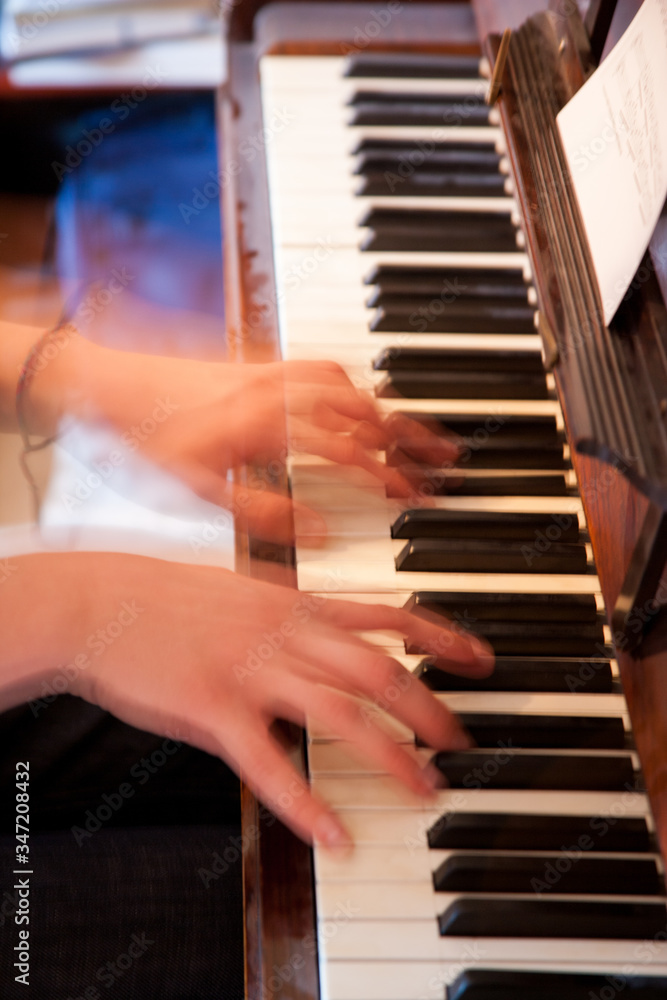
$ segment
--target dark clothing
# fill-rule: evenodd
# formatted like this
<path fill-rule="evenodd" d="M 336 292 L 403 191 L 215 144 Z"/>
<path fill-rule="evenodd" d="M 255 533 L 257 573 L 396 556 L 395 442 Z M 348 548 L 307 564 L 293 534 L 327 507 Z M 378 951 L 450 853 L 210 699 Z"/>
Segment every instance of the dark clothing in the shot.
<path fill-rule="evenodd" d="M 0 917 L 2 948 L 2 998 L 28 997 L 32 1000 L 97 1000 L 108 995 L 114 1000 L 240 1000 L 243 996 L 243 951 L 238 780 L 220 761 L 180 743 L 135 730 L 76 698 L 64 695 L 48 705 L 18 708 L 0 717 L 2 815 Z M 17 861 L 14 828 L 15 766 L 18 761 L 30 763 L 30 864 L 22 867 Z M 29 988 L 15 981 L 20 929 L 29 930 Z M 29 923 L 16 923 L 17 890 L 13 886 L 29 879 Z"/>

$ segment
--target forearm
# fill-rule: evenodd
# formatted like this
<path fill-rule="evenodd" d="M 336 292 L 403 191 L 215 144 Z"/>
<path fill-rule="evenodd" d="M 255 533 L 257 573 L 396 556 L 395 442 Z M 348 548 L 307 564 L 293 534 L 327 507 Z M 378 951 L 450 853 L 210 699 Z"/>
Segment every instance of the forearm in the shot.
<path fill-rule="evenodd" d="M 90 393 L 86 383 L 86 371 L 93 372 L 100 365 L 94 354 L 101 350 L 78 335 L 73 327 L 67 326 L 55 331 L 44 340 L 45 328 L 32 327 L 0 320 L 0 418 L 3 430 L 18 430 L 17 407 L 17 389 L 22 369 L 30 357 L 29 372 L 21 394 L 20 405 L 25 425 L 32 436 L 50 436 L 56 431 L 59 420 L 67 412 L 80 413 L 90 407 Z M 38 348 L 31 357 L 34 348 Z"/>
<path fill-rule="evenodd" d="M 0 632 L 2 639 L 0 658 L 0 711 L 42 696 L 45 689 L 66 665 L 76 662 L 82 635 L 85 631 L 89 593 L 85 572 L 92 556 L 82 553 L 51 553 L 11 557 L 0 561 Z"/>
<path fill-rule="evenodd" d="M 149 417 L 156 406 L 182 408 L 200 405 L 223 395 L 227 388 L 237 386 L 240 374 L 238 366 L 220 362 L 212 363 L 115 350 L 97 345 L 80 336 L 73 327 L 68 325 L 50 335 L 31 358 L 30 374 L 21 398 L 21 407 L 25 423 L 32 436 L 50 436 L 56 432 L 60 419 L 67 413 L 83 419 L 101 419 L 122 430 Z M 33 348 L 45 334 L 44 329 L 0 321 L 0 423 L 3 430 L 17 430 L 16 395 L 21 369 Z"/>

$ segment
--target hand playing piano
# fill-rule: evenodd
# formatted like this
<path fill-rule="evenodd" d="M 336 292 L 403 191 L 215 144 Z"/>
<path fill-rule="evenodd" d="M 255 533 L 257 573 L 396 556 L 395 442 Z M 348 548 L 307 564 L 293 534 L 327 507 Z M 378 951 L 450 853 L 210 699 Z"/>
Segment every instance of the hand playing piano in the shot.
<path fill-rule="evenodd" d="M 145 444 L 145 454 L 179 474 L 199 495 L 233 512 L 253 535 L 281 542 L 293 542 L 295 520 L 301 535 L 316 545 L 327 529 L 320 515 L 278 493 L 274 486 L 285 473 L 287 455 L 297 453 L 316 456 L 345 466 L 362 468 L 386 485 L 393 496 L 410 498 L 414 505 L 429 503 L 419 492 L 420 482 L 408 480 L 398 469 L 387 465 L 379 453 L 396 443 L 413 460 L 435 466 L 452 464 L 459 452 L 455 439 L 436 435 L 422 424 L 398 414 L 385 419 L 370 396 L 356 389 L 339 365 L 323 362 L 295 362 L 235 365 L 181 361 L 163 358 L 150 360 L 161 381 L 142 373 L 131 379 L 121 401 L 116 398 L 112 412 L 118 425 L 128 426 L 128 410 L 133 413 L 164 393 L 179 407 Z M 256 467 L 244 485 L 233 484 L 226 473 L 248 464 Z M 139 356 L 129 356 L 130 373 L 142 362 Z"/>
<path fill-rule="evenodd" d="M 31 692 L 26 690 L 28 671 L 24 678 L 23 698 L 39 698 L 48 663 L 51 677 L 62 676 L 63 665 L 84 649 L 89 663 L 69 670 L 67 691 L 103 707 L 131 725 L 184 740 L 225 759 L 297 835 L 333 846 L 350 840 L 337 817 L 308 789 L 269 730 L 276 717 L 302 723 L 308 715 L 351 743 L 368 762 L 394 775 L 416 794 L 428 795 L 433 789 L 432 776 L 422 771 L 410 754 L 382 731 L 377 705 L 391 689 L 402 693 L 391 702 L 391 713 L 435 749 L 462 748 L 469 744 L 454 716 L 415 678 L 396 662 L 353 634 L 358 631 L 393 630 L 448 661 L 450 670 L 478 677 L 490 673 L 493 660 L 486 646 L 474 637 L 392 608 L 313 598 L 284 587 L 251 580 L 225 570 L 172 563 L 123 554 L 75 553 L 29 556 L 14 560 L 17 570 L 5 586 L 3 613 L 23 623 L 25 633 L 15 659 L 43 661 Z M 123 632 L 97 654 L 86 637 L 98 635 L 100 626 L 117 619 L 121 607 L 130 608 Z M 49 643 L 40 658 L 31 646 Z M 10 657 L 8 690 L 12 690 Z"/>
<path fill-rule="evenodd" d="M 344 466 L 362 468 L 387 486 L 393 496 L 410 498 L 414 506 L 429 502 L 419 494 L 420 481 L 409 480 L 397 469 L 386 464 L 381 453 L 394 443 L 415 460 L 437 466 L 455 461 L 459 448 L 452 438 L 438 437 L 423 425 L 399 414 L 384 418 L 369 395 L 356 390 L 339 365 L 320 362 L 289 362 L 226 368 L 218 386 L 211 386 L 208 398 L 193 388 L 192 396 L 158 440 L 150 442 L 147 452 L 180 474 L 198 494 L 234 512 L 254 535 L 283 542 L 293 541 L 293 517 L 302 537 L 314 543 L 327 531 L 321 516 L 271 489 L 285 472 L 287 453 L 317 456 Z M 245 486 L 233 485 L 227 478 L 227 471 L 248 464 L 258 466 Z"/>
<path fill-rule="evenodd" d="M 339 365 L 326 362 L 285 362 L 261 364 L 233 364 L 144 355 L 99 347 L 74 334 L 67 337 L 66 346 L 33 380 L 28 399 L 28 423 L 33 433 L 53 433 L 55 419 L 68 411 L 79 417 L 108 422 L 122 434 L 141 428 L 161 400 L 161 423 L 151 419 L 152 433 L 132 435 L 147 456 L 182 477 L 199 495 L 232 511 L 252 534 L 281 542 L 292 542 L 295 520 L 303 538 L 314 544 L 327 532 L 321 516 L 279 494 L 275 486 L 285 471 L 288 453 L 302 453 L 365 470 L 389 487 L 390 495 L 409 498 L 412 506 L 429 504 L 428 494 L 420 492 L 421 481 L 409 478 L 384 461 L 383 451 L 394 444 L 417 469 L 419 462 L 434 467 L 453 464 L 459 452 L 456 439 L 435 434 L 423 424 L 398 414 L 385 418 L 369 394 L 357 390 Z M 230 481 L 227 472 L 248 465 L 257 467 L 243 487 Z M 38 335 L 30 331 L 17 343 L 17 364 Z"/>

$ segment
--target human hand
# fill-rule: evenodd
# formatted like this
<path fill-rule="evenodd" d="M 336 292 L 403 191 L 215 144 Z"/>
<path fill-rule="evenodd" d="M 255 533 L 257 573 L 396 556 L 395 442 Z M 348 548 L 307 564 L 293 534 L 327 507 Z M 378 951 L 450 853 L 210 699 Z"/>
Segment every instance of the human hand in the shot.
<path fill-rule="evenodd" d="M 286 471 L 287 454 L 304 453 L 318 456 L 343 466 L 363 468 L 387 486 L 389 495 L 427 502 L 417 491 L 421 483 L 380 458 L 377 453 L 396 446 L 419 468 L 419 463 L 437 467 L 453 463 L 459 451 L 455 439 L 434 433 L 429 426 L 397 413 L 385 418 L 371 396 L 356 389 L 339 365 L 322 362 L 289 362 L 235 365 L 146 356 L 106 351 L 94 367 L 104 369 L 106 381 L 93 380 L 98 386 L 96 397 L 99 412 L 119 429 L 135 429 L 160 398 L 168 400 L 169 417 L 154 425 L 150 435 L 133 435 L 147 456 L 178 474 L 196 493 L 242 517 L 249 533 L 284 543 L 293 541 L 295 517 L 309 542 L 315 543 L 326 534 L 326 525 L 320 515 L 291 500 L 275 486 Z M 243 483 L 227 474 L 248 466 L 258 466 Z"/>
<path fill-rule="evenodd" d="M 70 558 L 86 563 L 88 605 L 79 626 L 83 637 L 116 616 L 123 600 L 135 610 L 135 622 L 72 680 L 70 690 L 137 727 L 178 737 L 226 760 L 240 774 L 255 793 L 301 837 L 331 846 L 350 841 L 345 829 L 326 804 L 310 791 L 269 731 L 277 717 L 302 724 L 310 716 L 352 744 L 368 760 L 393 775 L 416 794 L 428 795 L 434 787 L 431 775 L 383 731 L 371 699 L 393 688 L 402 692 L 391 704 L 391 713 L 434 749 L 464 748 L 469 743 L 454 716 L 421 683 L 392 658 L 355 636 L 356 631 L 393 630 L 448 662 L 449 671 L 484 677 L 492 668 L 492 654 L 480 640 L 398 609 L 334 599 L 315 601 L 288 588 L 260 582 L 215 568 L 190 566 L 116 554 L 76 554 Z M 262 659 L 255 651 L 263 644 L 274 651 Z"/>

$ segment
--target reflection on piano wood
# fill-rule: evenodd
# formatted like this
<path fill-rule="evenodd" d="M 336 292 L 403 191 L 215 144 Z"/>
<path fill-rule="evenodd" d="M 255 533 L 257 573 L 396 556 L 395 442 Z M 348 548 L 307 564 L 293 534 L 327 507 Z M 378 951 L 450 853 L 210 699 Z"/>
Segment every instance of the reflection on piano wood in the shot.
<path fill-rule="evenodd" d="M 663 868 L 643 779 L 651 792 L 661 843 L 666 844 L 661 754 L 665 725 L 654 683 L 662 665 L 660 621 L 643 643 L 643 660 L 614 655 L 601 609 L 614 605 L 634 544 L 644 503 L 621 476 L 569 452 L 553 380 L 539 369 L 540 341 L 531 323 L 537 285 L 545 309 L 543 282 L 525 252 L 512 179 L 507 176 L 503 132 L 485 107 L 471 13 L 464 4 L 414 4 L 399 17 L 364 4 L 297 3 L 265 9 L 255 25 L 257 44 L 242 40 L 252 21 L 246 3 L 232 20 L 230 99 L 221 105 L 224 162 L 243 164 L 242 139 L 263 134 L 266 156 L 225 186 L 227 300 L 239 357 L 275 357 L 279 337 L 285 357 L 333 358 L 391 409 L 442 422 L 464 437 L 462 472 L 431 473 L 434 508 L 408 514 L 361 472 L 344 477 L 321 462 L 293 456 L 289 475 L 293 495 L 323 512 L 331 534 L 324 551 L 297 545 L 295 576 L 300 589 L 442 610 L 486 635 L 499 656 L 495 677 L 475 687 L 438 670 L 390 634 L 374 639 L 433 686 L 469 727 L 478 749 L 435 757 L 450 786 L 432 803 L 421 802 L 356 762 L 333 736 L 313 724 L 307 734 L 312 785 L 341 810 L 358 846 L 347 862 L 315 852 L 313 894 L 311 854 L 278 824 L 261 822 L 254 798 L 244 791 L 244 819 L 249 835 L 245 861 L 248 996 L 383 1000 L 449 996 L 463 999 L 614 996 L 621 990 L 644 1000 L 666 994 L 667 930 Z M 425 762 L 432 755 L 387 716 L 391 732 Z M 284 124 L 262 134 L 262 108 L 267 121 L 280 109 Z M 381 20 L 385 57 L 368 50 Z M 244 553 L 249 571 L 260 572 L 252 555 L 269 553 L 251 544 Z M 595 576 L 588 528 L 601 578 Z M 314 944 L 319 920 L 319 968 Z"/>

